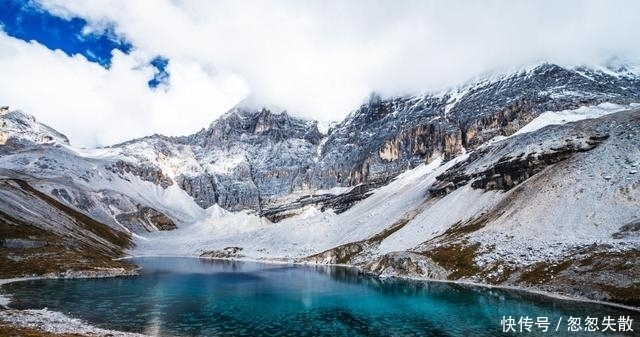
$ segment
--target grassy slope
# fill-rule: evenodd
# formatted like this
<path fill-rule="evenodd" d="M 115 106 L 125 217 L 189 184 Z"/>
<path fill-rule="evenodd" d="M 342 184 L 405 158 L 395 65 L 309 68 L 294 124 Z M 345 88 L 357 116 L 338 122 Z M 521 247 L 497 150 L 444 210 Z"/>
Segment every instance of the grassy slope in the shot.
<path fill-rule="evenodd" d="M 27 206 L 32 205 L 38 205 L 43 208 L 36 211 L 46 215 L 56 229 L 47 228 L 50 223 L 30 223 L 27 216 L 21 216 L 21 210 L 16 209 L 14 214 L 7 214 L 0 211 L 0 239 L 23 239 L 43 243 L 44 247 L 36 248 L 10 248 L 3 246 L 0 250 L 0 278 L 6 278 L 62 272 L 69 270 L 77 271 L 92 270 L 96 268 L 133 268 L 130 264 L 113 260 L 123 255 L 123 250 L 131 246 L 131 239 L 129 235 L 115 230 L 86 216 L 70 207 L 65 205 L 32 187 L 25 181 L 18 180 L 13 184 L 7 184 L 6 180 L 0 183 L 1 188 L 28 202 Z"/>

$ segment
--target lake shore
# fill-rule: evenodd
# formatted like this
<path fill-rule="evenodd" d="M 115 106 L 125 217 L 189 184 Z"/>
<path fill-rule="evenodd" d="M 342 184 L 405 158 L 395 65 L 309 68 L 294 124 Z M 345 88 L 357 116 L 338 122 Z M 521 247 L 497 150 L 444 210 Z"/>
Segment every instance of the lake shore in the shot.
<path fill-rule="evenodd" d="M 0 332 L 5 331 L 20 335 L 39 336 L 59 335 L 66 336 L 103 336 L 126 337 L 145 337 L 146 335 L 99 328 L 79 319 L 73 318 L 59 312 L 51 311 L 46 308 L 21 310 L 8 308 L 12 296 L 2 291 L 2 286 L 10 283 L 34 280 L 51 279 L 76 279 L 124 277 L 137 275 L 137 270 L 127 270 L 123 268 L 97 268 L 92 270 L 59 273 L 48 275 L 0 279 Z"/>
<path fill-rule="evenodd" d="M 4 293 L 1 289 L 3 285 L 15 282 L 43 279 L 51 279 L 72 278 L 77 279 L 92 278 L 124 277 L 137 275 L 138 270 L 133 271 L 122 268 L 114 268 L 109 270 L 70 272 L 49 275 L 0 279 L 0 322 L 14 329 L 32 329 L 38 332 L 42 332 L 43 337 L 51 334 L 62 335 L 75 335 L 133 337 L 143 337 L 147 335 L 99 328 L 81 320 L 67 316 L 61 312 L 50 311 L 46 308 L 42 309 L 35 309 L 19 310 L 9 308 L 10 294 Z M 279 265 L 317 266 L 328 267 L 335 266 L 352 268 L 363 274 L 382 279 L 395 279 L 453 284 L 462 286 L 515 291 L 561 300 L 597 304 L 640 313 L 640 308 L 616 303 L 595 300 L 551 292 L 528 287 L 486 284 L 462 280 L 451 280 L 431 279 L 422 277 L 407 275 L 381 276 L 356 266 L 341 264 L 323 264 L 308 262 L 302 262 L 286 259 L 242 258 L 217 258 L 190 256 L 172 256 L 176 257 L 227 261 L 250 262 Z M 131 256 L 123 259 L 145 258 L 155 256 Z M 0 332 L 6 326 L 0 324 Z"/>
<path fill-rule="evenodd" d="M 242 257 L 238 258 L 223 258 L 201 257 L 195 257 L 197 258 L 215 260 L 232 261 L 253 262 L 271 264 L 286 264 L 299 265 L 322 266 L 336 266 L 353 268 L 364 274 L 370 275 L 382 279 L 396 279 L 444 283 L 461 285 L 493 289 L 497 289 L 519 291 L 541 296 L 563 300 L 599 304 L 621 309 L 640 312 L 640 307 L 630 306 L 618 303 L 591 299 L 583 297 L 552 292 L 533 287 L 529 287 L 510 285 L 498 285 L 462 280 L 448 280 L 428 278 L 411 275 L 394 275 L 392 276 L 378 275 L 358 266 L 346 264 L 324 264 L 305 261 L 301 262 L 293 260 L 279 259 L 271 259 L 249 258 Z"/>

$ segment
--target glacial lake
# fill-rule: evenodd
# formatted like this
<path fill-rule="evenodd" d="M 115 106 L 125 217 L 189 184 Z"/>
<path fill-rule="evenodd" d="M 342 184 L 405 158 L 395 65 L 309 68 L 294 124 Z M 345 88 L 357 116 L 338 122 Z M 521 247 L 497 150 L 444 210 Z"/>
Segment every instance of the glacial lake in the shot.
<path fill-rule="evenodd" d="M 12 295 L 11 307 L 38 309 L 46 307 L 86 321 L 98 327 L 163 336 L 489 336 L 506 335 L 541 336 L 635 336 L 638 332 L 603 332 L 603 318 L 613 318 L 617 330 L 620 316 L 632 318 L 632 330 L 640 331 L 640 313 L 597 304 L 554 299 L 528 293 L 444 283 L 382 279 L 362 275 L 352 268 L 321 266 L 301 266 L 206 260 L 191 258 L 141 258 L 133 261 L 143 268 L 139 276 L 106 279 L 40 280 L 12 283 L 3 286 L 3 290 Z M 568 323 L 570 317 L 581 318 L 579 331 L 572 332 Z M 597 325 L 586 325 L 586 317 L 597 318 Z M 530 325 L 531 332 L 519 332 L 521 321 L 523 329 Z M 544 325 L 545 319 L 549 324 L 546 332 L 542 332 Z M 598 326 L 595 332 L 585 330 Z"/>

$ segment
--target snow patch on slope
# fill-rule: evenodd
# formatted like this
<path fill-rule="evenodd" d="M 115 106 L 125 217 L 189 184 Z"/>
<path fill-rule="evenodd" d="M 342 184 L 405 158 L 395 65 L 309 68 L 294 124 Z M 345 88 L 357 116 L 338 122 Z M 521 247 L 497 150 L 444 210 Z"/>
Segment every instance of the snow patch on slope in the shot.
<path fill-rule="evenodd" d="M 479 189 L 474 189 L 467 185 L 451 193 L 440 199 L 434 199 L 432 204 L 401 229 L 388 237 L 380 244 L 378 253 L 384 254 L 395 251 L 403 251 L 412 249 L 422 243 L 442 234 L 454 224 L 459 221 L 464 221 L 473 217 L 489 209 L 493 206 L 501 199 L 502 193 L 493 191 L 486 192 Z"/>
<path fill-rule="evenodd" d="M 256 214 L 244 211 L 233 213 L 221 210 L 215 205 L 207 210 L 209 216 L 205 219 L 181 227 L 173 231 L 144 234 L 142 239 L 138 239 L 137 246 L 131 254 L 142 256 L 170 255 L 175 256 L 197 256 L 207 251 L 218 250 L 228 247 L 243 247 L 241 253 L 249 258 L 262 259 L 292 259 L 311 255 L 346 243 L 366 239 L 392 225 L 395 221 L 416 208 L 428 196 L 428 189 L 437 175 L 458 161 L 454 159 L 441 167 L 441 160 L 437 159 L 427 165 L 421 165 L 400 175 L 391 183 L 378 189 L 369 197 L 342 214 L 337 215 L 330 211 L 323 212 L 311 207 L 301 214 L 274 224 Z"/>
<path fill-rule="evenodd" d="M 452 91 L 450 98 L 448 100 L 444 110 L 444 117 L 446 118 L 447 115 L 452 108 L 458 103 L 461 98 L 469 92 L 472 88 L 473 87 L 468 87 L 464 89 L 459 89 L 455 91 Z"/>
<path fill-rule="evenodd" d="M 591 119 L 600 117 L 617 112 L 640 106 L 640 104 L 634 103 L 630 105 L 622 105 L 610 103 L 603 103 L 596 106 L 584 106 L 573 110 L 551 111 L 545 112 L 540 115 L 515 133 L 513 135 L 521 134 L 535 131 L 549 125 L 559 125 L 586 119 Z"/>
<path fill-rule="evenodd" d="M 150 182 L 142 180 L 138 177 L 128 173 L 126 176 L 129 181 L 121 179 L 116 179 L 108 180 L 104 179 L 91 182 L 89 186 L 95 190 L 110 189 L 115 190 L 126 195 L 131 196 L 147 205 L 152 207 L 176 219 L 180 219 L 186 222 L 192 222 L 206 217 L 208 213 L 194 202 L 193 198 L 175 184 L 166 188 L 163 188 Z"/>

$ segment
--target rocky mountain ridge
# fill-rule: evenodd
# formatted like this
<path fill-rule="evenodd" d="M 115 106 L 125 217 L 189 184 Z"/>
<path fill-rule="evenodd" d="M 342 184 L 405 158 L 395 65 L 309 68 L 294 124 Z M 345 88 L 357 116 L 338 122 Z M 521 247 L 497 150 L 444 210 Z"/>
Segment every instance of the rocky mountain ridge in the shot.
<path fill-rule="evenodd" d="M 296 209 L 310 205 L 343 211 L 355 202 L 367 196 L 370 190 L 383 185 L 399 174 L 422 163 L 441 157 L 447 161 L 467 151 L 472 151 L 492 138 L 509 136 L 545 111 L 557 111 L 595 105 L 605 102 L 623 104 L 640 101 L 640 76 L 623 67 L 615 70 L 580 67 L 570 69 L 546 63 L 517 72 L 478 80 L 446 92 L 383 99 L 374 93 L 368 101 L 323 135 L 318 130 L 317 123 L 290 116 L 285 112 L 275 113 L 266 109 L 255 111 L 239 107 L 233 109 L 196 134 L 180 137 L 151 136 L 102 149 L 102 162 L 92 161 L 119 178 L 129 182 L 131 175 L 165 189 L 175 185 L 187 193 L 203 209 L 216 205 L 231 211 L 252 210 L 275 221 L 297 213 Z M 3 141 L 2 152 L 9 153 L 40 146 L 69 146 L 66 137 L 19 112 L 4 112 L 0 137 Z M 67 194 L 49 192 L 64 202 L 75 202 Z M 81 180 L 91 180 L 91 170 L 78 173 Z M 128 208 L 126 213 L 136 212 L 147 205 L 140 204 Z M 78 201 L 73 205 L 87 212 L 86 203 Z M 64 150 L 66 156 L 79 154 Z M 36 168 L 50 167 L 45 163 Z M 349 196 L 339 196 L 350 190 Z"/>
<path fill-rule="evenodd" d="M 546 63 L 519 72 L 498 75 L 473 82 L 450 91 L 384 99 L 373 93 L 368 101 L 323 135 L 318 130 L 316 122 L 299 119 L 284 112 L 277 113 L 264 109 L 254 111 L 238 107 L 233 109 L 196 134 L 183 137 L 150 136 L 110 147 L 111 152 L 121 155 L 117 160 L 103 164 L 105 168 L 121 177 L 130 174 L 165 188 L 176 185 L 190 195 L 200 207 L 207 208 L 215 204 L 232 211 L 249 209 L 276 220 L 294 213 L 294 206 L 316 205 L 341 210 L 348 208 L 351 201 L 363 198 L 370 189 L 386 184 L 391 179 L 408 169 L 442 156 L 445 161 L 472 150 L 496 136 L 509 136 L 543 112 L 565 110 L 607 102 L 623 104 L 640 101 L 640 77 L 626 68 L 597 70 L 584 67 L 570 69 Z M 4 118 L 2 135 L 5 150 L 14 146 L 11 142 L 24 142 L 69 144 L 66 137 L 28 117 Z M 355 186 L 361 186 L 348 198 L 333 198 L 337 194 L 324 192 L 337 188 L 341 193 Z M 8 139 L 11 132 L 21 136 Z"/>
<path fill-rule="evenodd" d="M 382 99 L 373 93 L 368 101 L 322 136 L 315 123 L 290 116 L 285 112 L 277 113 L 264 109 L 255 112 L 236 107 L 205 129 L 191 136 L 174 139 L 160 137 L 151 144 L 169 156 L 179 147 L 189 147 L 193 155 L 188 169 L 178 172 L 173 181 L 190 195 L 204 208 L 217 204 L 228 210 L 250 209 L 263 214 L 277 214 L 282 207 L 290 208 L 292 198 L 300 204 L 318 204 L 308 197 L 337 187 L 370 186 L 361 189 L 364 194 L 372 188 L 383 185 L 407 169 L 441 156 L 448 160 L 466 151 L 470 151 L 496 136 L 509 136 L 545 111 L 557 111 L 595 105 L 605 102 L 624 104 L 640 101 L 640 77 L 627 69 L 597 70 L 581 67 L 570 69 L 551 64 L 542 64 L 526 70 L 477 81 L 448 92 Z M 147 158 L 150 165 L 161 168 L 160 159 Z"/>

